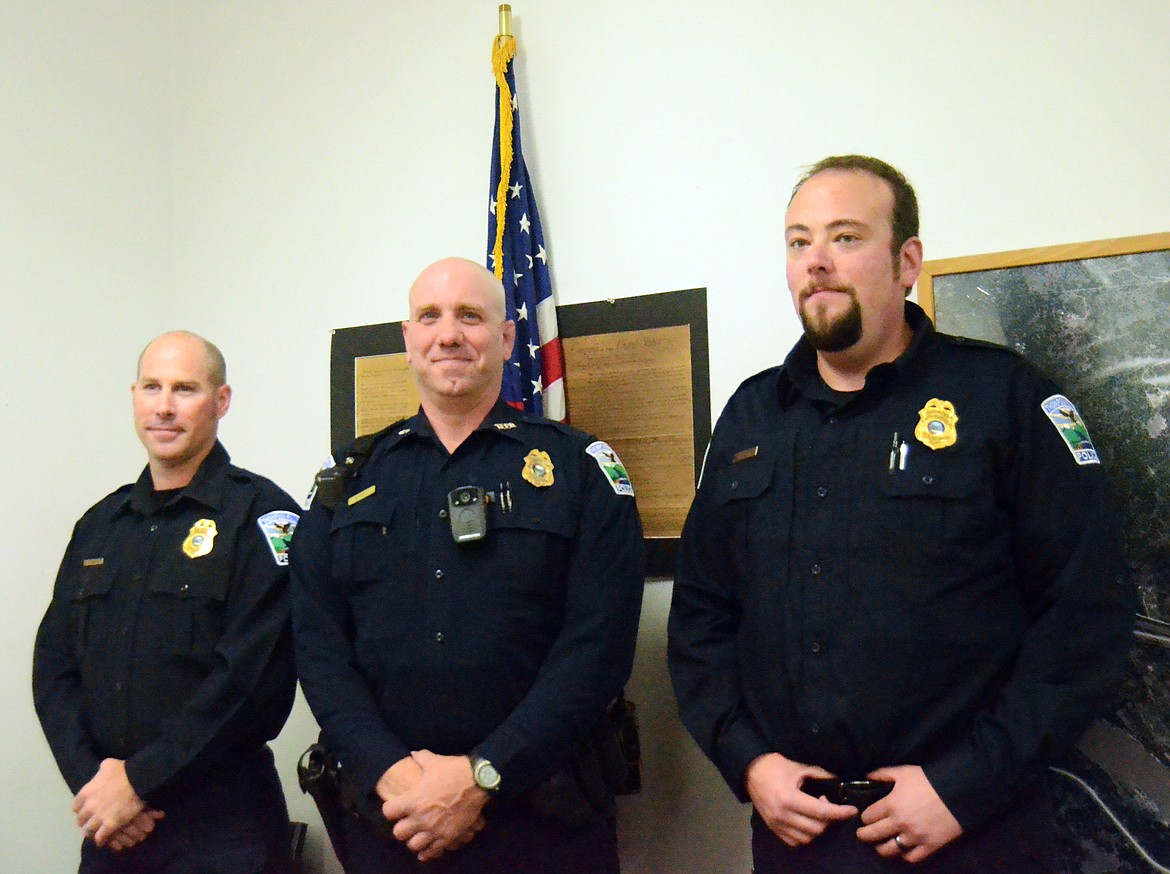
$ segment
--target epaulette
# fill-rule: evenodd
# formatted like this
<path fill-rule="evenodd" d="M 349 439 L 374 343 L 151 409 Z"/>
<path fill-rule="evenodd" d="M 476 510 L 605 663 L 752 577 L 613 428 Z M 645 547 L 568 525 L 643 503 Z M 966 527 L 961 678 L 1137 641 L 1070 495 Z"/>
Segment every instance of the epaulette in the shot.
<path fill-rule="evenodd" d="M 524 424 L 551 428 L 567 434 L 574 433 L 576 429 L 565 423 L 529 413 L 520 413 L 519 418 Z M 495 427 L 500 428 L 499 423 Z"/>
<path fill-rule="evenodd" d="M 756 382 L 766 380 L 775 380 L 778 376 L 785 368 L 785 364 L 778 364 L 756 373 L 743 380 L 740 385 L 741 388 L 754 384 Z"/>
<path fill-rule="evenodd" d="M 945 334 L 940 332 L 938 336 L 945 338 L 954 344 L 968 347 L 989 349 L 1008 352 L 1016 354 L 1015 350 L 1002 344 L 986 340 L 956 335 Z"/>
<path fill-rule="evenodd" d="M 1026 361 L 1025 357 L 1017 349 L 1001 344 L 986 340 L 939 333 L 937 336 L 949 343 L 952 347 L 970 350 L 980 353 L 987 353 L 1012 359 L 1016 361 Z"/>

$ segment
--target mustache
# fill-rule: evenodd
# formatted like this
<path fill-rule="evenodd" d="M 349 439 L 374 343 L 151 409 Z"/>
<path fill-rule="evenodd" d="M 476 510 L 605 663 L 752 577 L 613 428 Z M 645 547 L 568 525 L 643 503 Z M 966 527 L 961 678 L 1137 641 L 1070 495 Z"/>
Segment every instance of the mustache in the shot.
<path fill-rule="evenodd" d="M 814 294 L 821 291 L 827 291 L 836 292 L 848 295 L 851 299 L 856 299 L 856 291 L 852 286 L 844 285 L 822 284 L 812 284 L 810 283 L 801 289 L 798 296 L 799 302 L 803 303 Z"/>

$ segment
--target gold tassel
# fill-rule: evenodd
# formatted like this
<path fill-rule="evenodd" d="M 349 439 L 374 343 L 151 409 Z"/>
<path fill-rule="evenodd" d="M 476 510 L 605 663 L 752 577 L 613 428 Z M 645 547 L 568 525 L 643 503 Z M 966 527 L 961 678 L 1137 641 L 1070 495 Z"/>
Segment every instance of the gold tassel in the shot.
<path fill-rule="evenodd" d="M 493 44 L 492 57 L 492 66 L 498 88 L 499 102 L 500 140 L 498 144 L 501 169 L 500 179 L 496 194 L 496 212 L 497 226 L 493 252 L 493 266 L 496 277 L 502 281 L 504 260 L 502 250 L 505 227 L 508 191 L 510 186 L 510 173 L 513 159 L 512 140 L 513 119 L 512 106 L 513 96 L 506 80 L 507 65 L 515 56 L 517 48 L 515 37 L 510 36 L 498 36 Z"/>

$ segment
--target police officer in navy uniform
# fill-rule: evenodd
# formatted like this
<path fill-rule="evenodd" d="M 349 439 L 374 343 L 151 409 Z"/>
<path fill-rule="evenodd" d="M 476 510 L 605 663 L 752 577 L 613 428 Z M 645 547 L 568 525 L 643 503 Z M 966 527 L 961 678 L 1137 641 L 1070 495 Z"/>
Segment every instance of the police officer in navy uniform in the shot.
<path fill-rule="evenodd" d="M 278 734 L 291 708 L 295 687 L 288 591 L 288 546 L 298 520 L 296 502 L 268 480 L 232 465 L 217 437 L 218 423 L 231 405 L 223 357 L 212 343 L 185 331 L 157 337 L 142 353 L 132 391 L 136 429 L 149 459 L 136 483 L 122 487 L 91 508 L 76 525 L 34 646 L 33 687 L 36 709 L 57 763 L 74 797 L 72 807 L 83 836 L 80 872 L 287 874 L 291 869 L 288 814 L 267 741 Z"/>
<path fill-rule="evenodd" d="M 641 601 L 643 564 L 641 531 L 629 476 L 610 447 L 562 424 L 521 413 L 500 400 L 502 371 L 513 346 L 515 325 L 505 318 L 504 289 L 492 274 L 474 262 L 451 257 L 426 268 L 411 287 L 403 337 L 422 403 L 418 413 L 361 442 L 362 458 L 347 450 L 336 459 L 353 473 L 336 499 L 325 500 L 323 484 L 301 526 L 293 559 L 294 625 L 299 675 L 307 699 L 365 814 L 345 819 L 346 871 L 601 872 L 618 870 L 613 798 L 581 764 L 590 734 L 630 674 Z"/>
<path fill-rule="evenodd" d="M 936 333 L 921 309 L 906 300 L 923 260 L 914 192 L 900 172 L 875 158 L 842 155 L 816 164 L 795 188 L 786 219 L 787 280 L 806 333 L 783 363 L 746 381 L 729 401 L 712 436 L 702 480 L 683 533 L 669 625 L 669 662 L 683 720 L 739 798 L 754 803 L 753 850 L 756 872 L 882 871 L 911 863 L 936 872 L 1053 872 L 1053 823 L 1044 781 L 1045 765 L 1074 744 L 1119 680 L 1129 644 L 1134 601 L 1122 572 L 1117 526 L 1106 475 L 1075 405 L 1013 352 Z"/>

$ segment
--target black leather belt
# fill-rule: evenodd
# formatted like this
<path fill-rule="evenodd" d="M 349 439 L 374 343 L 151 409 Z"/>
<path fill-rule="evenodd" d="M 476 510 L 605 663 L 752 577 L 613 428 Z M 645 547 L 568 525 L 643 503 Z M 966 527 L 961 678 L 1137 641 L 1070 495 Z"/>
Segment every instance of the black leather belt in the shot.
<path fill-rule="evenodd" d="M 835 804 L 857 806 L 859 813 L 870 805 L 890 793 L 894 786 L 894 782 L 865 780 L 845 781 L 834 779 L 811 778 L 803 780 L 801 791 L 818 798 L 824 796 L 829 801 Z"/>

